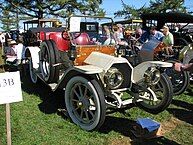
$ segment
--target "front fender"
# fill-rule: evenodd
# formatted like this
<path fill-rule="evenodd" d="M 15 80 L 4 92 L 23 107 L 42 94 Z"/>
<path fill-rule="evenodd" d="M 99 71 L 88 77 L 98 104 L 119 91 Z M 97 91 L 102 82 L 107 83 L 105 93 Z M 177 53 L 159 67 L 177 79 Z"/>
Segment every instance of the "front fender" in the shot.
<path fill-rule="evenodd" d="M 123 83 L 120 88 L 130 88 L 132 86 L 133 78 L 133 69 L 132 65 L 128 62 L 128 60 L 122 57 L 117 57 L 102 53 L 98 52 L 92 52 L 85 60 L 84 62 L 87 64 L 88 64 L 99 67 L 100 68 L 103 70 L 103 75 L 100 75 L 102 80 L 103 80 L 105 74 L 109 69 L 113 67 L 119 70 L 123 76 L 124 80 Z"/>
<path fill-rule="evenodd" d="M 138 65 L 135 67 L 134 66 L 133 73 L 133 77 L 134 83 L 137 83 L 144 78 L 144 74 L 146 70 L 150 67 L 159 67 L 157 68 L 164 67 L 172 67 L 173 65 L 172 63 L 159 61 L 145 61 L 147 62 L 143 62 Z"/>
<path fill-rule="evenodd" d="M 193 58 L 193 48 L 189 46 L 185 46 L 180 52 L 180 58 L 183 59 L 183 63 L 186 64 L 188 64 Z"/>
<path fill-rule="evenodd" d="M 120 64 L 120 65 L 124 63 L 127 63 L 131 69 L 133 69 L 132 65 L 128 62 L 128 60 L 122 57 L 117 57 L 113 56 L 98 52 L 92 52 L 86 59 L 84 62 L 88 64 L 90 64 L 98 67 L 103 69 L 105 72 L 114 64 Z"/>
<path fill-rule="evenodd" d="M 72 67 L 66 70 L 62 76 L 59 82 L 58 81 L 58 85 L 53 89 L 53 91 L 57 89 L 58 88 L 65 88 L 66 86 L 66 85 L 71 78 L 75 76 L 84 76 L 89 78 L 96 77 L 96 76 L 99 72 L 100 74 L 102 70 L 99 67 L 99 69 L 94 66 L 88 65 L 84 66 L 86 67 L 80 66 Z"/>

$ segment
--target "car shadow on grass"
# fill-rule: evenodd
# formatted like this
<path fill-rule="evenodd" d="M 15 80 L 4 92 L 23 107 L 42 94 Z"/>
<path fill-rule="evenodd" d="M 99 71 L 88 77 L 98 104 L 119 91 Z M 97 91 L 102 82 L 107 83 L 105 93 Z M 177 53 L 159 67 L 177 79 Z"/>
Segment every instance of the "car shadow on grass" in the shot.
<path fill-rule="evenodd" d="M 168 108 L 167 111 L 172 114 L 177 118 L 188 123 L 193 125 L 193 104 L 191 104 L 187 102 L 179 100 L 172 100 L 172 104 L 178 107 L 181 107 L 179 108 Z"/>
<path fill-rule="evenodd" d="M 58 90 L 54 92 L 50 89 L 51 88 L 42 82 L 40 81 L 39 80 L 37 84 L 33 84 L 30 79 L 28 74 L 25 72 L 20 72 L 23 73 L 21 76 L 22 85 L 21 86 L 23 91 L 31 95 L 32 94 L 33 94 L 41 99 L 42 101 L 38 106 L 40 111 L 46 114 L 57 113 L 58 109 L 60 108 L 64 108 L 64 99 L 63 94 L 64 96 L 64 91 L 62 90 Z"/>
<path fill-rule="evenodd" d="M 151 145 L 157 145 L 155 144 L 162 145 L 166 145 L 164 144 L 171 145 L 180 145 L 174 141 L 170 140 L 163 136 L 157 138 L 147 139 L 141 138 L 137 138 L 132 132 L 132 131 L 136 125 L 137 125 L 135 121 L 125 118 L 116 117 L 112 116 L 107 116 L 104 123 L 100 129 L 99 130 L 100 133 L 108 134 L 108 133 L 113 131 L 116 132 L 117 132 L 126 137 L 126 139 L 128 139 L 127 136 L 128 137 L 132 140 L 129 142 L 133 145 L 142 145 L 146 144 Z M 122 139 L 118 138 L 119 141 L 117 141 L 119 144 L 123 144 L 125 143 L 125 139 Z M 112 141 L 115 142 L 117 142 L 116 141 Z"/>

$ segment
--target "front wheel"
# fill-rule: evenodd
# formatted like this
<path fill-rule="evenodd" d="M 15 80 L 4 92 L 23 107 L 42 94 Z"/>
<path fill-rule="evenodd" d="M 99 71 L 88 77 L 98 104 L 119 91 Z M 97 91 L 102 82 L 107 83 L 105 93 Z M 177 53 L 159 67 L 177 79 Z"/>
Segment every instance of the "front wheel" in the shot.
<path fill-rule="evenodd" d="M 172 100 L 173 92 L 172 85 L 170 80 L 168 76 L 164 73 L 162 75 L 161 73 L 160 81 L 155 85 L 145 89 L 139 90 L 139 98 L 143 100 L 144 101 L 139 102 L 139 107 L 140 107 L 146 111 L 151 113 L 156 114 L 161 112 L 167 108 L 170 104 Z"/>
<path fill-rule="evenodd" d="M 89 80 L 83 77 L 79 76 L 75 76 L 69 80 L 65 89 L 65 102 L 68 113 L 70 117 L 75 124 L 79 126 L 83 129 L 89 131 L 96 129 L 98 129 L 103 123 L 105 119 L 106 111 L 106 107 L 104 98 L 104 94 L 100 86 L 96 80 Z"/>
<path fill-rule="evenodd" d="M 173 67 L 169 68 L 167 68 L 166 67 L 165 72 L 169 77 L 172 83 L 173 89 L 174 96 L 175 95 L 179 95 L 181 94 L 188 88 L 190 80 L 189 73 L 186 71 L 179 72 L 175 71 Z M 169 62 L 174 63 L 177 61 L 171 60 L 166 61 Z"/>

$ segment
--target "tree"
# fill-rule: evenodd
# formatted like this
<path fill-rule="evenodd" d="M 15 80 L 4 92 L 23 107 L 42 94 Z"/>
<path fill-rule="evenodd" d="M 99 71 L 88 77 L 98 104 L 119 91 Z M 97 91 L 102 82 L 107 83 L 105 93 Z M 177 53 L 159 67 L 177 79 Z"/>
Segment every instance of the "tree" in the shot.
<path fill-rule="evenodd" d="M 35 18 L 40 18 L 52 16 L 65 18 L 70 15 L 75 13 L 79 13 L 83 14 L 86 12 L 90 13 L 91 14 L 104 15 L 104 10 L 100 8 L 99 7 L 99 6 L 102 2 L 102 0 L 51 0 L 53 1 L 45 0 L 2 0 L 0 3 L 0 9 L 9 9 L 11 12 L 16 13 L 17 11 L 21 14 L 27 15 L 27 16 Z"/>
<path fill-rule="evenodd" d="M 145 5 L 138 9 L 133 6 L 132 6 L 125 4 L 123 0 L 120 1 L 122 1 L 123 9 L 118 11 L 114 13 L 115 17 L 125 16 L 125 19 L 132 18 L 139 18 L 141 13 L 165 13 L 170 11 L 175 12 L 182 12 L 187 13 L 187 9 L 184 5 L 184 0 L 150 0 L 150 4 L 147 8 Z"/>
<path fill-rule="evenodd" d="M 17 23 L 15 18 L 16 18 L 14 14 L 6 10 L 4 10 L 3 12 L 2 10 L 1 21 L 2 25 L 1 29 L 5 30 L 6 31 L 10 31 L 12 29 L 16 29 Z"/>
<path fill-rule="evenodd" d="M 187 9 L 184 5 L 184 0 L 152 0 L 150 1 L 149 12 L 161 13 L 165 13 L 170 11 L 175 12 L 182 12 L 187 13 Z"/>
<path fill-rule="evenodd" d="M 145 12 L 147 11 L 147 7 L 146 9 L 145 4 L 140 8 L 136 8 L 136 7 L 125 4 L 123 0 L 121 0 L 123 8 L 123 9 L 118 11 L 114 13 L 115 17 L 120 17 L 124 16 L 124 19 L 128 19 L 133 18 L 131 19 L 136 19 L 140 18 L 140 16 L 141 12 Z"/>

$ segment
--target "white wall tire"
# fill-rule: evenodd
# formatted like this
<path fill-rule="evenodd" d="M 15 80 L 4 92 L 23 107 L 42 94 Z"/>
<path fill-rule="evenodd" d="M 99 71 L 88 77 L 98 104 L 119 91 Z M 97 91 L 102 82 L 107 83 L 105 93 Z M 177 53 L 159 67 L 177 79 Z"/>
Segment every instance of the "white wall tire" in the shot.
<path fill-rule="evenodd" d="M 34 71 L 33 65 L 32 58 L 29 58 L 29 70 L 30 78 L 32 82 L 32 83 L 36 84 L 38 80 L 38 78 Z"/>
<path fill-rule="evenodd" d="M 65 91 L 65 102 L 68 113 L 70 117 L 75 124 L 79 126 L 83 129 L 89 131 L 97 129 L 102 125 L 105 119 L 106 112 L 106 108 L 103 91 L 97 82 L 98 81 L 92 80 L 90 81 L 83 77 L 79 76 L 76 76 L 71 78 L 67 84 Z"/>

